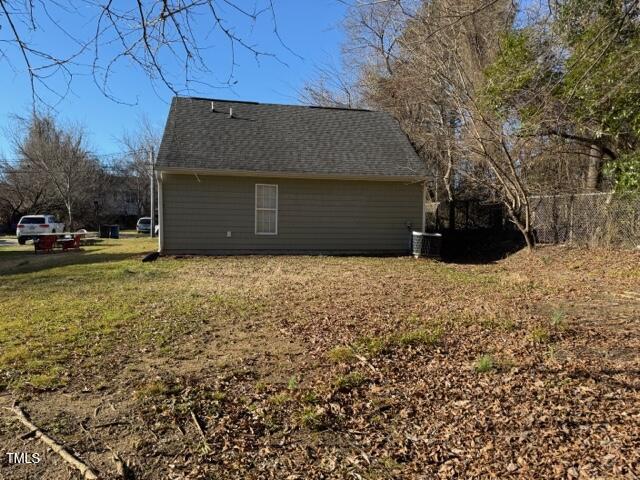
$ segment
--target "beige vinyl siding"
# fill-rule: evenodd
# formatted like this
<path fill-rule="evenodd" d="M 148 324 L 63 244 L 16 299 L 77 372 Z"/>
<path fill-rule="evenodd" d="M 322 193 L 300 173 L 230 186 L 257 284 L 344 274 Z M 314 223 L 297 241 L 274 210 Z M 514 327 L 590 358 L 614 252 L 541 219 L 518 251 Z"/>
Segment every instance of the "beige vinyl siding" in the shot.
<path fill-rule="evenodd" d="M 166 253 L 238 254 L 247 253 L 408 253 L 410 237 L 406 223 L 411 223 L 414 229 L 420 229 L 422 222 L 422 183 L 375 181 L 325 180 L 279 178 L 210 176 L 164 173 L 163 178 L 163 248 Z M 257 183 L 278 185 L 278 235 L 255 235 L 255 187 Z M 226 237 L 229 230 L 232 237 Z"/>

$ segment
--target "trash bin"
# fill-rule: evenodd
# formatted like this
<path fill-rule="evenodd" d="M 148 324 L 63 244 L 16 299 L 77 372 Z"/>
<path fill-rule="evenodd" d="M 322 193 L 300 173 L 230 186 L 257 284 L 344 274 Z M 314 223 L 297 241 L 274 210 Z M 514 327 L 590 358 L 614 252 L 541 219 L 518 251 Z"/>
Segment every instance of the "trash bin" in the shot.
<path fill-rule="evenodd" d="M 442 234 L 438 233 L 429 233 L 414 231 L 412 233 L 412 253 L 415 258 L 423 257 L 440 257 L 442 242 Z"/>
<path fill-rule="evenodd" d="M 119 225 L 100 225 L 99 229 L 100 237 L 101 238 L 111 238 L 118 239 L 119 237 Z"/>

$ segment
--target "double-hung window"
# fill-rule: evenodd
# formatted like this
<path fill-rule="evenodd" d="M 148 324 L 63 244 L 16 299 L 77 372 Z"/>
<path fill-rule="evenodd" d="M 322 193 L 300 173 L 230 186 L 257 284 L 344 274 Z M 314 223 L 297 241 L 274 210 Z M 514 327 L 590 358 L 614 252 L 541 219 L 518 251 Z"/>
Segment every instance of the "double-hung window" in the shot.
<path fill-rule="evenodd" d="M 278 225 L 278 185 L 266 184 L 255 184 L 255 235 L 277 235 Z"/>

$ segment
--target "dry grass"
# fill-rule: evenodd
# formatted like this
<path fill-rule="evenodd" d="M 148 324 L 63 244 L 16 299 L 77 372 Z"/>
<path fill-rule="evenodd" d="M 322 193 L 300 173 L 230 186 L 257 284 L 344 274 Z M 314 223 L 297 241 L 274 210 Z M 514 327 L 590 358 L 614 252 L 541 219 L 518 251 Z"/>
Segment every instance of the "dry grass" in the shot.
<path fill-rule="evenodd" d="M 0 404 L 20 399 L 36 421 L 50 429 L 107 477 L 114 472 L 106 444 L 118 450 L 134 467 L 136 478 L 346 478 L 454 478 L 519 476 L 523 478 L 595 477 L 622 478 L 638 475 L 639 384 L 640 253 L 543 248 L 530 255 L 520 253 L 493 265 L 452 265 L 402 258 L 275 257 L 165 258 L 151 264 L 139 263 L 143 252 L 154 249 L 149 239 L 115 241 L 88 249 L 85 253 L 35 258 L 22 249 L 0 249 L 2 309 L 0 313 Z M 0 443 L 21 450 L 20 427 L 6 418 L 1 424 Z M 66 468 L 50 460 L 31 468 L 28 473 L 43 478 L 62 478 Z M 25 478 L 26 471 L 0 464 L 0 478 Z M 207 447 L 193 422 L 191 411 L 202 421 Z"/>

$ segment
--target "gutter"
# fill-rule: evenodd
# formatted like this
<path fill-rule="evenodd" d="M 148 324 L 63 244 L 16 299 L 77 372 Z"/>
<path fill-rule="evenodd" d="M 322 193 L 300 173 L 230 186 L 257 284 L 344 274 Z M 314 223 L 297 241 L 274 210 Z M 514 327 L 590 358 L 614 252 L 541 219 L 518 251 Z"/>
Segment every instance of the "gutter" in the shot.
<path fill-rule="evenodd" d="M 164 244 L 164 229 L 163 204 L 163 172 L 156 170 L 156 176 L 158 191 L 158 222 L 159 226 L 158 245 L 158 252 L 161 253 L 163 252 Z"/>
<path fill-rule="evenodd" d="M 156 170 L 161 173 L 174 174 L 197 175 L 226 176 L 258 177 L 279 178 L 310 179 L 343 180 L 391 181 L 418 182 L 425 181 L 428 177 L 425 175 L 364 175 L 309 173 L 271 171 L 226 170 L 214 169 L 206 169 L 171 167 L 156 166 Z"/>

